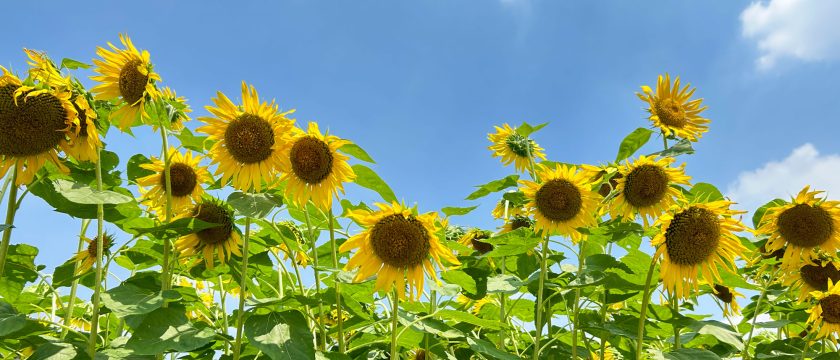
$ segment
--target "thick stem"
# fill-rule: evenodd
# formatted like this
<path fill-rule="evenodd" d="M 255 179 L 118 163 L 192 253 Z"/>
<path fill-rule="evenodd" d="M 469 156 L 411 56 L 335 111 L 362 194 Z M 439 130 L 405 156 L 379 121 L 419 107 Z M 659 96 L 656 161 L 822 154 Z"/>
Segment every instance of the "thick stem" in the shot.
<path fill-rule="evenodd" d="M 676 323 L 673 327 L 674 335 L 674 341 L 673 346 L 674 344 L 673 350 L 678 350 L 681 346 L 680 332 L 680 328 Z M 671 297 L 672 307 L 675 316 L 679 314 L 679 303 L 680 299 L 676 296 Z"/>
<path fill-rule="evenodd" d="M 391 315 L 392 319 L 391 348 L 390 356 L 391 360 L 399 360 L 400 357 L 397 351 L 398 327 L 398 319 L 399 301 L 398 292 L 399 290 L 395 288 L 391 301 L 392 305 L 392 311 Z"/>
<path fill-rule="evenodd" d="M 100 203 L 97 206 L 97 235 L 95 240 L 97 248 L 95 261 L 96 271 L 93 299 L 93 305 L 91 321 L 91 329 L 88 346 L 88 352 L 91 358 L 95 357 L 96 351 L 96 342 L 98 335 L 98 327 L 100 300 L 102 285 L 102 281 L 103 269 L 102 262 L 104 241 L 103 237 L 104 215 L 104 204 Z M 97 155 L 96 168 L 96 179 L 98 192 L 103 190 L 101 157 Z M 101 151 L 97 150 L 98 154 Z"/>
<path fill-rule="evenodd" d="M 535 360 L 539 359 L 541 337 L 543 324 L 543 299 L 544 285 L 547 268 L 547 261 L 549 242 L 549 237 L 546 236 L 542 246 L 543 246 L 540 262 L 541 266 L 538 283 L 537 303 L 535 323 L 536 325 L 536 331 L 532 358 Z"/>
<path fill-rule="evenodd" d="M 5 224 L 9 226 L 4 230 L 1 243 L 0 241 L 0 279 L 2 279 L 4 275 L 4 268 L 9 246 L 15 215 L 17 208 L 17 193 L 18 189 L 17 182 L 18 173 L 17 166 L 13 166 L 13 172 L 11 178 L 11 188 L 9 191 L 8 203 Z"/>
<path fill-rule="evenodd" d="M 171 222 L 172 214 L 172 208 L 171 165 L 169 154 L 168 137 L 167 132 L 165 127 L 161 125 L 162 155 L 164 162 L 164 183 L 166 196 L 165 217 L 165 223 L 168 224 Z M 161 278 L 161 290 L 163 291 L 171 289 L 172 275 L 170 266 L 172 247 L 169 237 L 164 237 L 163 242 L 163 258 Z M 165 301 L 162 306 L 167 307 L 168 305 Z"/>
<path fill-rule="evenodd" d="M 580 300 L 581 292 L 579 286 L 575 291 L 575 295 L 573 315 L 572 332 L 572 359 L 577 359 L 577 353 L 578 335 L 577 337 L 579 322 Z M 583 257 L 584 256 L 583 251 L 583 241 L 579 242 L 578 257 L 578 277 L 581 274 L 584 260 Z"/>
<path fill-rule="evenodd" d="M 244 307 L 247 294 L 247 286 L 250 279 L 247 272 L 248 268 L 249 250 L 249 243 L 251 219 L 250 216 L 246 216 L 245 232 L 243 237 L 242 250 L 243 257 L 242 258 L 240 289 L 240 293 L 236 323 L 236 333 L 233 356 L 234 360 L 240 359 L 244 314 Z"/>
<path fill-rule="evenodd" d="M 504 327 L 507 323 L 506 314 L 506 294 L 503 292 L 499 293 L 500 301 L 500 320 L 503 326 L 503 330 L 500 330 L 499 337 L 499 341 L 498 348 L 504 351 L 505 347 L 505 342 L 507 335 L 507 333 Z M 508 221 L 509 211 L 509 207 L 510 203 L 508 200 L 504 200 L 504 208 L 503 221 L 506 222 Z M 501 260 L 501 274 L 504 275 L 506 270 L 506 257 L 503 256 Z M 428 358 L 428 348 L 426 352 Z"/>
<path fill-rule="evenodd" d="M 640 312 L 636 353 L 636 360 L 642 360 L 644 338 L 644 333 L 647 309 L 650 298 L 651 283 L 656 264 L 656 258 L 652 258 L 650 267 L 647 273 Z"/>
<path fill-rule="evenodd" d="M 766 296 L 768 287 L 770 286 L 778 274 L 779 270 L 780 269 L 776 269 L 772 274 L 770 278 L 764 283 L 762 287 L 762 291 L 759 296 L 757 300 L 755 309 L 751 323 L 750 331 L 746 340 L 742 356 L 744 360 L 750 360 L 749 348 L 753 335 L 755 327 L 756 321 L 758 317 L 761 305 L 763 300 Z"/>
<path fill-rule="evenodd" d="M 607 315 L 607 311 L 608 307 L 607 302 L 609 294 L 609 289 L 605 287 L 604 292 L 604 296 L 603 301 L 601 305 L 601 319 L 603 324 L 606 324 Z M 606 336 L 600 338 L 600 359 L 605 359 L 606 348 L 607 338 Z"/>
<path fill-rule="evenodd" d="M 424 346 L 425 354 L 425 359 L 432 360 L 433 356 L 430 350 L 431 348 L 430 342 L 431 334 L 427 333 L 425 336 L 425 342 Z M 435 314 L 437 310 L 437 298 L 435 290 L 430 290 L 430 315 Z"/>
<path fill-rule="evenodd" d="M 326 334 L 324 326 L 324 317 L 320 288 L 320 276 L 317 245 L 317 236 L 314 236 L 309 213 L 306 205 L 304 205 L 304 211 L 308 234 L 312 245 L 313 257 L 313 267 L 315 287 L 316 291 L 315 294 L 318 304 L 318 320 L 317 324 L 320 332 L 320 341 L 319 348 L 323 351 L 326 347 Z"/>
<path fill-rule="evenodd" d="M 70 325 L 74 311 L 76 296 L 79 280 L 77 277 L 72 283 L 65 316 L 64 319 L 64 324 L 69 327 Z M 79 242 L 77 248 L 77 253 L 82 251 L 84 249 L 86 232 L 90 223 L 90 219 L 82 219 L 82 223 L 79 238 Z M 61 338 L 64 339 L 68 333 L 67 327 L 61 332 Z M 73 263 L 73 273 L 75 276 L 77 269 L 77 263 Z"/>
<path fill-rule="evenodd" d="M 221 275 L 219 275 L 218 280 L 219 280 L 220 296 L 220 303 L 222 311 L 223 329 L 223 333 L 227 333 L 229 326 L 225 303 L 226 297 L 226 292 L 224 287 L 224 283 Z M 223 354 L 228 355 L 230 343 L 225 336 L 225 343 L 223 349 Z"/>
<path fill-rule="evenodd" d="M 337 323 L 338 331 L 337 333 L 339 349 L 339 353 L 343 354 L 345 350 L 345 346 L 343 326 L 343 314 L 341 302 L 341 284 L 336 273 L 334 288 L 335 289 L 337 316 Z M 329 233 L 332 250 L 333 267 L 337 270 L 339 266 L 337 245 L 335 240 L 334 221 L 334 216 L 331 208 L 328 213 Z"/>

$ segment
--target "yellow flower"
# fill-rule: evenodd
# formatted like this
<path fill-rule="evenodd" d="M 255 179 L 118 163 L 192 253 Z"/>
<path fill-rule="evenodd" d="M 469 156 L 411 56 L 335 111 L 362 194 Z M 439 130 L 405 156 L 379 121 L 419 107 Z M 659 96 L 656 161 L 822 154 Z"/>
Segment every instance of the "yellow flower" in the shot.
<path fill-rule="evenodd" d="M 535 170 L 541 183 L 525 180 L 520 180 L 520 189 L 530 201 L 526 206 L 535 217 L 535 231 L 542 231 L 545 235 L 556 234 L 568 236 L 576 243 L 584 237 L 576 228 L 595 226 L 597 222 L 596 215 L 601 196 L 591 190 L 593 185 L 583 172 L 578 172 L 576 166 L 558 165 L 553 169 L 539 164 Z"/>
<path fill-rule="evenodd" d="M 688 185 L 690 177 L 684 174 L 684 164 L 677 168 L 669 166 L 676 160 L 666 157 L 656 160 L 654 156 L 642 156 L 633 163 L 629 162 L 619 168 L 620 176 L 617 181 L 617 195 L 610 204 L 610 213 L 613 218 L 621 218 L 625 220 L 634 221 L 637 214 L 642 217 L 645 227 L 649 226 L 648 218 L 655 219 L 682 198 L 681 192 L 675 185 Z"/>
<path fill-rule="evenodd" d="M 208 124 L 196 130 L 208 134 L 210 139 L 217 141 L 209 152 L 213 164 L 219 164 L 215 174 L 223 174 L 221 181 L 225 184 L 232 179 L 232 184 L 236 189 L 247 191 L 253 188 L 258 192 L 262 190 L 264 182 L 270 186 L 274 183 L 280 170 L 294 120 L 286 117 L 295 110 L 278 114 L 278 106 L 274 101 L 270 103 L 260 102 L 259 96 L 254 86 L 248 87 L 244 81 L 242 87 L 242 110 L 236 106 L 221 91 L 213 101 L 217 107 L 209 106 L 205 108 L 216 117 L 203 117 L 198 119 Z"/>
<path fill-rule="evenodd" d="M 520 228 L 529 227 L 533 226 L 534 221 L 526 216 L 514 216 L 506 221 L 500 230 L 498 234 L 502 234 L 516 230 Z"/>
<path fill-rule="evenodd" d="M 501 127 L 495 126 L 496 133 L 488 134 L 488 139 L 494 144 L 488 147 L 493 153 L 493 157 L 500 157 L 503 164 L 506 165 L 513 163 L 516 170 L 520 172 L 524 172 L 528 169 L 531 159 L 546 159 L 543 149 L 537 143 L 530 139 L 519 134 L 506 123 Z"/>
<path fill-rule="evenodd" d="M 85 241 L 88 243 L 87 248 L 75 254 L 71 260 L 77 262 L 75 274 L 78 275 L 86 272 L 96 263 L 97 249 L 97 241 L 85 238 Z M 115 240 L 112 234 L 105 233 L 102 238 L 103 240 L 103 256 L 106 256 L 110 254 L 110 249 Z"/>
<path fill-rule="evenodd" d="M 595 185 L 601 184 L 598 187 L 598 194 L 605 198 L 607 198 L 618 185 L 618 180 L 622 178 L 622 175 L 615 166 L 607 165 L 602 165 L 596 166 L 585 164 L 580 164 L 580 171 L 583 172 L 585 177 L 589 179 Z"/>
<path fill-rule="evenodd" d="M 175 242 L 175 249 L 184 257 L 189 257 L 198 254 L 202 256 L 208 269 L 214 269 L 214 254 L 218 254 L 219 260 L 223 265 L 232 253 L 241 257 L 240 244 L 240 236 L 234 222 L 233 211 L 222 202 L 214 199 L 205 198 L 200 203 L 196 204 L 190 214 L 181 215 L 181 217 L 189 216 L 208 223 L 221 224 L 214 227 L 207 228 L 181 237 Z"/>
<path fill-rule="evenodd" d="M 17 172 L 17 178 L 15 185 L 29 184 L 42 166 L 49 161 L 65 172 L 69 171 L 58 157 L 58 150 L 67 146 L 71 127 L 77 116 L 76 111 L 70 100 L 72 94 L 66 90 L 54 89 L 37 89 L 23 85 L 19 78 L 1 66 L 2 75 L 0 79 L 0 177 L 4 176 L 10 168 L 15 167 Z"/>
<path fill-rule="evenodd" d="M 39 51 L 23 48 L 29 58 L 28 64 L 30 65 L 29 74 L 32 79 L 54 88 L 70 88 L 70 82 L 68 78 L 64 78 L 54 64 L 45 53 Z"/>
<path fill-rule="evenodd" d="M 673 135 L 693 142 L 698 140 L 708 129 L 707 125 L 711 120 L 699 116 L 707 107 L 701 105 L 703 99 L 690 100 L 696 89 L 691 89 L 690 84 L 680 88 L 680 78 L 676 77 L 672 86 L 669 74 L 659 76 L 655 93 L 649 86 L 642 86 L 643 93 L 637 93 L 638 97 L 650 105 L 647 110 L 650 114 L 649 118 L 655 126 L 661 129 L 665 136 Z"/>
<path fill-rule="evenodd" d="M 817 253 L 813 250 L 820 250 L 827 253 L 836 253 L 840 248 L 840 202 L 816 198 L 822 191 L 811 191 L 806 185 L 790 203 L 770 208 L 765 213 L 762 219 L 762 224 L 757 230 L 757 234 L 769 236 L 766 246 L 767 252 L 773 252 L 780 249 L 786 249 L 782 261 L 782 268 L 786 270 L 798 269 L 802 263 L 807 263 L 814 259 Z"/>
<path fill-rule="evenodd" d="M 376 204 L 377 211 L 359 210 L 351 211 L 348 216 L 366 229 L 341 245 L 340 251 L 344 252 L 353 249 L 358 249 L 345 266 L 345 270 L 359 269 L 354 281 L 359 281 L 377 275 L 375 289 L 389 293 L 395 286 L 398 298 L 405 298 L 406 280 L 409 288 L 409 297 L 418 300 L 424 286 L 425 277 L 424 272 L 437 282 L 435 268 L 431 260 L 443 269 L 442 259 L 452 264 L 459 264 L 457 258 L 438 240 L 436 221 L 437 214 L 433 212 L 417 215 L 409 208 L 395 202 L 390 205 L 381 203 Z"/>
<path fill-rule="evenodd" d="M 614 360 L 616 359 L 612 349 L 611 348 L 607 348 L 604 352 L 604 356 L 603 358 L 599 355 L 601 354 L 600 350 L 595 350 L 590 352 L 590 358 L 593 360 Z"/>
<path fill-rule="evenodd" d="M 277 222 L 278 227 L 286 228 L 293 234 L 294 240 L 297 244 L 299 248 L 303 248 L 305 245 L 303 235 L 298 227 L 292 221 L 283 221 L 278 223 Z M 298 265 L 307 266 L 310 260 L 305 251 L 297 250 L 294 255 L 295 261 Z M 282 243 L 279 246 L 270 248 L 275 254 L 279 251 L 283 251 L 284 260 L 290 258 L 290 251 L 286 244 Z"/>
<path fill-rule="evenodd" d="M 816 338 L 819 339 L 827 339 L 836 344 L 840 330 L 840 283 L 835 283 L 829 280 L 827 291 L 815 291 L 810 294 L 816 302 L 811 309 L 807 310 L 810 314 L 807 323 L 819 329 Z"/>
<path fill-rule="evenodd" d="M 145 50 L 141 52 L 134 46 L 128 35 L 120 34 L 120 40 L 125 49 L 120 49 L 109 42 L 110 50 L 97 46 L 97 54 L 102 60 L 94 59 L 95 71 L 101 75 L 91 77 L 91 79 L 101 83 L 90 90 L 95 96 L 95 100 L 118 101 L 116 110 L 111 113 L 109 121 L 116 121 L 119 129 L 126 130 L 139 120 L 149 119 L 145 107 L 146 102 L 156 99 L 159 95 L 158 91 L 155 86 L 155 81 L 161 81 L 159 75 L 153 72 L 149 52 Z"/>
<path fill-rule="evenodd" d="M 170 184 L 172 192 L 172 197 L 171 207 L 172 215 L 176 215 L 193 208 L 193 203 L 200 201 L 204 191 L 201 184 L 213 181 L 206 167 L 199 165 L 203 158 L 199 155 L 194 155 L 188 151 L 183 155 L 175 147 L 170 147 L 168 154 L 170 161 Z M 164 161 L 153 157 L 151 163 L 141 164 L 141 168 L 152 171 L 153 174 L 137 179 L 140 191 L 143 196 L 142 202 L 155 212 L 161 218 L 165 217 L 167 199 L 164 172 L 165 166 Z M 145 187 L 151 187 L 148 191 Z"/>
<path fill-rule="evenodd" d="M 187 114 L 191 113 L 192 110 L 186 101 L 188 100 L 182 96 L 178 96 L 174 90 L 167 86 L 160 91 L 160 98 L 172 105 L 176 112 L 174 118 L 171 118 L 170 129 L 178 131 L 184 129 L 183 122 L 191 120 Z M 155 124 L 153 128 L 157 129 L 157 124 Z"/>
<path fill-rule="evenodd" d="M 656 225 L 661 225 L 661 231 L 652 239 L 652 245 L 657 249 L 655 258 L 662 257 L 661 276 L 664 286 L 671 295 L 682 299 L 690 297 L 692 289 L 696 292 L 701 281 L 710 284 L 721 282 L 718 267 L 722 265 L 731 272 L 736 272 L 735 257 L 744 253 L 746 249 L 734 233 L 745 230 L 744 225 L 732 216 L 745 213 L 729 209 L 732 202 L 722 200 L 713 202 L 688 204 L 676 206 L 658 218 Z"/>
<path fill-rule="evenodd" d="M 486 296 L 480 299 L 476 300 L 471 299 L 463 295 L 459 294 L 455 301 L 470 308 L 470 312 L 475 315 L 478 315 L 480 312 L 482 307 L 490 303 L 493 303 L 492 299 L 488 296 Z"/>
<path fill-rule="evenodd" d="M 794 289 L 799 288 L 799 302 L 805 301 L 811 292 L 828 290 L 828 281 L 835 283 L 840 282 L 840 263 L 836 259 L 820 258 L 802 264 L 800 268 L 792 270 L 786 273 L 784 279 L 784 284 Z"/>
<path fill-rule="evenodd" d="M 470 229 L 460 238 L 458 242 L 463 245 L 469 247 L 482 254 L 485 254 L 493 250 L 493 245 L 483 241 L 481 241 L 489 238 L 492 233 L 478 229 Z"/>
<path fill-rule="evenodd" d="M 297 131 L 291 141 L 291 146 L 286 148 L 286 153 L 282 158 L 283 180 L 288 182 L 285 189 L 286 198 L 303 208 L 310 199 L 316 207 L 326 211 L 331 209 L 333 197 L 337 198 L 339 192 L 344 193 L 343 182 L 352 182 L 356 175 L 347 162 L 349 157 L 338 152 L 339 148 L 352 142 L 328 134 L 324 135 L 320 131 L 317 123 L 309 122 L 307 132 Z"/>
<path fill-rule="evenodd" d="M 526 215 L 526 210 L 520 207 L 516 206 L 505 199 L 503 197 L 496 205 L 491 214 L 496 219 L 505 219 L 505 213 L 506 201 L 507 203 L 507 216 L 508 218 L 517 216 Z"/>
<path fill-rule="evenodd" d="M 725 317 L 740 315 L 740 307 L 735 299 L 738 297 L 744 298 L 743 294 L 736 292 L 734 288 L 730 288 L 719 284 L 714 284 L 712 287 L 712 294 L 722 302 L 723 302 L 723 309 Z"/>

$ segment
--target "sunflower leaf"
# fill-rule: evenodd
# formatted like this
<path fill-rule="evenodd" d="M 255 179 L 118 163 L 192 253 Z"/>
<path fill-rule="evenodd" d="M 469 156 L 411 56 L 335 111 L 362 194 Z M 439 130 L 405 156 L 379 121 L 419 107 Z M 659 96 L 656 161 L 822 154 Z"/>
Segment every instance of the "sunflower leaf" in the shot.
<path fill-rule="evenodd" d="M 488 357 L 488 358 L 500 360 L 515 360 L 520 359 L 519 357 L 509 353 L 503 351 L 496 348 L 493 344 L 486 340 L 480 339 L 476 339 L 472 337 L 467 337 L 467 343 L 471 349 Z"/>
<path fill-rule="evenodd" d="M 127 163 L 127 176 L 129 181 L 136 182 L 138 178 L 144 177 L 155 173 L 154 171 L 142 168 L 140 165 L 153 163 L 149 158 L 142 154 L 136 154 L 129 159 Z"/>
<path fill-rule="evenodd" d="M 78 68 L 87 69 L 91 67 L 91 65 L 80 61 L 69 58 L 63 58 L 60 65 L 60 68 L 65 68 L 71 70 L 80 69 Z"/>
<path fill-rule="evenodd" d="M 77 204 L 119 204 L 131 202 L 133 198 L 113 191 L 105 190 L 98 190 L 84 184 L 62 179 L 54 180 L 55 189 L 68 200 Z"/>
<path fill-rule="evenodd" d="M 544 123 L 536 125 L 531 125 L 524 121 L 520 126 L 516 127 L 516 132 L 523 137 L 527 137 L 532 134 L 539 130 L 548 125 L 548 123 Z"/>
<path fill-rule="evenodd" d="M 648 142 L 653 132 L 649 129 L 640 127 L 636 129 L 624 138 L 621 143 L 615 161 L 618 162 L 631 156 L 639 149 Z"/>
<path fill-rule="evenodd" d="M 375 163 L 375 162 L 366 151 L 356 144 L 352 143 L 348 143 L 340 147 L 339 150 L 360 160 L 365 161 L 371 163 Z"/>
<path fill-rule="evenodd" d="M 306 318 L 297 310 L 279 312 L 272 312 L 267 314 L 251 315 L 245 323 L 244 334 L 254 346 L 274 360 L 283 359 L 310 359 L 315 357 L 315 350 L 313 344 L 313 337 L 307 324 Z"/>
<path fill-rule="evenodd" d="M 476 186 L 480 189 L 478 189 L 466 197 L 466 200 L 473 200 L 478 199 L 487 195 L 491 193 L 497 192 L 506 188 L 513 187 L 517 186 L 518 175 L 510 175 L 502 179 L 495 180 L 485 184 Z"/>
<path fill-rule="evenodd" d="M 352 165 L 352 168 L 356 175 L 355 183 L 358 185 L 377 192 L 384 200 L 390 203 L 397 201 L 397 198 L 389 186 L 371 169 L 361 164 Z"/>
<path fill-rule="evenodd" d="M 448 216 L 464 215 L 469 213 L 478 207 L 479 206 L 473 206 L 471 207 L 445 207 L 441 209 L 442 212 Z"/>

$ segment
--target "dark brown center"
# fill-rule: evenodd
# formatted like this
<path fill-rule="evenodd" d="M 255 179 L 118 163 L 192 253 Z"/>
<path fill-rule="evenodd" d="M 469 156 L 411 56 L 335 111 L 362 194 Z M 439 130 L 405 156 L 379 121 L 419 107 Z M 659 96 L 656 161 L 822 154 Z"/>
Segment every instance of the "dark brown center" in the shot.
<path fill-rule="evenodd" d="M 767 259 L 773 258 L 778 261 L 782 259 L 784 255 L 785 251 L 785 248 L 781 248 L 773 251 L 774 252 L 768 253 L 767 251 L 766 244 L 765 244 L 761 246 L 759 250 L 762 255 L 762 258 Z"/>
<path fill-rule="evenodd" d="M 516 230 L 520 228 L 529 227 L 531 226 L 531 221 L 528 217 L 522 216 L 514 216 L 510 221 L 510 227 L 511 231 Z"/>
<path fill-rule="evenodd" d="M 103 241 L 103 255 L 107 255 L 110 254 L 110 249 L 114 241 L 113 235 L 105 233 L 102 239 Z M 87 252 L 90 257 L 95 259 L 97 255 L 97 241 L 93 240 L 95 241 L 90 241 L 88 245 Z"/>
<path fill-rule="evenodd" d="M 15 87 L 4 86 L 0 92 L 0 155 L 19 157 L 37 155 L 55 148 L 65 137 L 64 131 L 68 126 L 66 122 L 67 112 L 63 106 L 61 100 L 51 93 L 43 93 L 26 98 L 26 93 L 20 95 L 17 106 L 9 102 L 7 91 L 14 91 Z"/>
<path fill-rule="evenodd" d="M 233 219 L 231 213 L 221 205 L 210 201 L 206 201 L 195 206 L 193 210 L 193 217 L 205 222 L 219 224 L 218 226 L 212 227 L 198 231 L 196 234 L 203 245 L 213 245 L 223 243 L 229 239 L 233 230 Z"/>
<path fill-rule="evenodd" d="M 372 229 L 370 235 L 371 242 L 374 252 L 384 263 L 397 268 L 403 268 L 421 265 L 428 257 L 430 246 L 429 235 L 422 223 L 413 216 L 406 217 L 401 214 L 395 214 L 386 217 L 377 222 Z"/>
<path fill-rule="evenodd" d="M 425 350 L 421 349 L 422 350 L 417 350 L 417 352 L 415 354 L 414 360 L 424 360 L 426 359 L 426 355 Z"/>
<path fill-rule="evenodd" d="M 666 248 L 671 262 L 681 265 L 697 265 L 707 259 L 717 250 L 721 234 L 721 229 L 718 217 L 711 211 L 698 207 L 691 207 L 686 210 L 676 214 L 667 229 L 665 235 Z"/>
<path fill-rule="evenodd" d="M 139 60 L 131 60 L 124 65 L 120 72 L 119 79 L 119 86 L 120 92 L 124 100 L 130 105 L 134 105 L 144 97 L 146 86 L 149 80 L 149 76 L 137 69 L 144 64 Z"/>
<path fill-rule="evenodd" d="M 831 216 L 828 212 L 818 205 L 797 204 L 793 207 L 782 212 L 777 219 L 777 226 L 781 235 L 787 242 L 800 247 L 814 247 L 822 244 L 829 240 L 835 231 Z"/>
<path fill-rule="evenodd" d="M 840 295 L 832 294 L 820 300 L 820 304 L 822 309 L 822 318 L 827 322 L 833 324 L 840 324 Z"/>
<path fill-rule="evenodd" d="M 619 179 L 623 178 L 623 174 L 617 173 L 606 183 L 603 183 L 600 187 L 598 192 L 601 196 L 606 198 L 618 184 Z M 602 173 L 607 174 L 603 170 Z"/>
<path fill-rule="evenodd" d="M 660 122 L 668 126 L 679 128 L 685 127 L 687 121 L 685 112 L 680 104 L 672 99 L 668 98 L 656 103 L 655 108 L 656 115 L 658 116 Z"/>
<path fill-rule="evenodd" d="M 635 207 L 643 207 L 655 205 L 665 197 L 668 187 L 668 177 L 664 170 L 660 167 L 655 165 L 642 165 L 632 170 L 627 176 L 623 193 L 624 196 L 629 203 Z"/>
<path fill-rule="evenodd" d="M 172 192 L 172 196 L 179 197 L 189 196 L 197 186 L 197 176 L 194 169 L 188 165 L 183 163 L 173 162 L 170 166 L 170 181 Z M 166 191 L 165 173 L 160 173 L 160 184 L 163 190 Z"/>
<path fill-rule="evenodd" d="M 274 132 L 270 124 L 262 118 L 256 115 L 246 113 L 241 115 L 230 123 L 225 132 L 224 137 L 227 149 L 237 162 L 247 164 L 257 163 L 266 159 L 272 154 L 274 143 Z"/>
<path fill-rule="evenodd" d="M 290 158 L 293 171 L 296 176 L 309 184 L 315 184 L 319 183 L 328 177 L 332 170 L 333 156 L 328 145 L 323 141 L 315 137 L 307 136 L 297 140 L 292 147 L 290 154 Z"/>
<path fill-rule="evenodd" d="M 718 284 L 714 284 L 714 291 L 715 289 L 714 295 L 719 299 L 725 303 L 730 304 L 733 300 L 734 295 L 728 287 Z"/>
<path fill-rule="evenodd" d="M 79 124 L 79 128 L 78 135 L 80 138 L 84 138 L 88 136 L 87 129 L 88 125 L 87 122 L 88 118 L 86 112 L 76 104 L 76 100 L 74 97 L 72 103 L 78 115 Z M 93 121 L 96 122 L 95 118 Z"/>
<path fill-rule="evenodd" d="M 580 211 L 582 207 L 582 197 L 578 188 L 569 181 L 561 179 L 555 179 L 547 182 L 540 187 L 535 196 L 536 207 L 543 216 L 553 221 L 566 221 L 575 217 Z"/>
<path fill-rule="evenodd" d="M 471 242 L 473 249 L 477 251 L 482 254 L 486 254 L 494 249 L 493 245 L 482 241 L 481 240 L 490 238 L 488 234 L 482 232 L 482 233 L 478 234 L 472 238 Z"/>
<path fill-rule="evenodd" d="M 832 263 L 828 263 L 824 266 L 816 265 L 805 265 L 800 268 L 800 275 L 805 283 L 816 290 L 825 291 L 828 289 L 828 280 L 830 279 L 833 283 L 837 283 L 840 279 L 840 270 Z"/>

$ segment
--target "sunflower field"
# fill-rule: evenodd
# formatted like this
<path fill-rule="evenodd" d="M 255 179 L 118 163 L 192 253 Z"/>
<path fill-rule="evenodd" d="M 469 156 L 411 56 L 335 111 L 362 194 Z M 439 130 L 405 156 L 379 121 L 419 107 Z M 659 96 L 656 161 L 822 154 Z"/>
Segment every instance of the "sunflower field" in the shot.
<path fill-rule="evenodd" d="M 0 246 L 0 356 L 5 359 L 498 359 L 839 359 L 837 344 L 840 322 L 840 202 L 809 186 L 790 199 L 770 199 L 759 209 L 741 209 L 710 183 L 695 182 L 684 172 L 694 148 L 712 124 L 694 87 L 666 73 L 637 92 L 646 119 L 618 145 L 618 155 L 599 164 L 573 164 L 547 157 L 537 140 L 548 124 L 488 124 L 488 156 L 497 157 L 510 175 L 464 190 L 466 207 L 424 208 L 422 194 L 396 194 L 372 168 L 373 158 L 359 144 L 326 131 L 326 124 L 296 122 L 295 114 L 244 81 L 239 93 L 198 100 L 207 115 L 191 119 L 192 105 L 175 93 L 155 70 L 150 53 L 135 46 L 126 34 L 98 49 L 91 63 L 24 49 L 30 67 L 20 74 L 0 66 L 0 172 L 5 213 Z M 78 225 L 78 251 L 52 272 L 38 262 L 43 249 L 16 240 L 15 220 L 23 202 L 42 202 Z M 108 133 L 131 131 L 146 126 L 160 135 L 159 154 L 118 154 L 108 150 Z M 344 186 L 350 182 L 367 189 L 382 200 L 368 204 L 345 197 Z M 459 223 L 459 216 L 480 210 L 498 226 L 486 230 Z M 659 151 L 645 155 L 639 150 L 652 140 Z M 482 201 L 495 203 L 492 210 L 477 206 Z"/>

